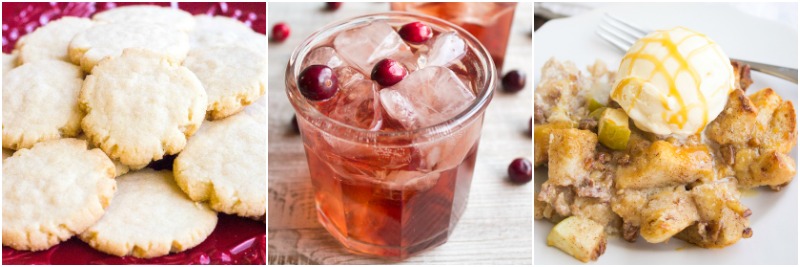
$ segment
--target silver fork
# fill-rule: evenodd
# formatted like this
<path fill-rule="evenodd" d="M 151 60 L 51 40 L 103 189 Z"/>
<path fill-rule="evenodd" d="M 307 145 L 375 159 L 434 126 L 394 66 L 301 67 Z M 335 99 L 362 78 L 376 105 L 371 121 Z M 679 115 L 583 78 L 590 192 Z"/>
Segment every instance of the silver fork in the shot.
<path fill-rule="evenodd" d="M 612 16 L 606 13 L 603 21 L 596 32 L 600 37 L 624 52 L 628 50 L 631 45 L 637 40 L 649 33 L 650 31 L 618 18 Z M 796 69 L 749 61 L 731 58 L 731 60 L 740 62 L 745 64 L 750 65 L 751 69 L 757 71 L 783 79 L 798 84 L 798 70 Z"/>

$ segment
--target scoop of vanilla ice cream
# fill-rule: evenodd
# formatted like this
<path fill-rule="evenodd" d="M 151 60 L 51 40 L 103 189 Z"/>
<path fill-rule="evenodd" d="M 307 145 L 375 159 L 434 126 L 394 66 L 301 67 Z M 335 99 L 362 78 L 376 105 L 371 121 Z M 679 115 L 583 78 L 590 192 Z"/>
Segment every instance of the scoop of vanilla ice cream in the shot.
<path fill-rule="evenodd" d="M 627 52 L 620 64 L 617 79 L 609 96 L 621 106 L 639 129 L 661 135 L 670 135 L 687 136 L 701 132 L 705 126 L 716 118 L 726 105 L 729 92 L 734 89 L 735 76 L 729 58 L 716 43 L 704 35 L 680 26 L 669 30 L 656 31 L 638 40 Z"/>

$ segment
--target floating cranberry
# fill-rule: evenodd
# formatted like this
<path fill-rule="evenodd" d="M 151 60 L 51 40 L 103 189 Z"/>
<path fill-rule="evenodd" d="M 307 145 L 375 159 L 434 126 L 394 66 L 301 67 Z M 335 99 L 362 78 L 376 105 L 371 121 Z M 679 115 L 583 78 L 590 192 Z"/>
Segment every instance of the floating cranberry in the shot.
<path fill-rule="evenodd" d="M 401 81 L 409 73 L 403 65 L 396 61 L 391 59 L 383 59 L 376 64 L 373 69 L 371 73 L 371 79 L 377 82 L 383 86 L 391 86 Z"/>
<path fill-rule="evenodd" d="M 290 34 L 290 30 L 289 26 L 285 23 L 281 22 L 274 25 L 272 29 L 271 35 L 271 39 L 274 41 L 278 42 L 282 42 L 286 40 L 289 36 Z"/>
<path fill-rule="evenodd" d="M 338 89 L 338 82 L 333 70 L 327 66 L 323 65 L 311 65 L 301 72 L 298 79 L 298 88 L 303 95 L 310 100 L 315 101 L 319 101 L 328 99 L 335 95 Z"/>
<path fill-rule="evenodd" d="M 504 75 L 502 79 L 502 84 L 505 91 L 510 93 L 514 93 L 519 91 L 524 88 L 526 82 L 526 78 L 525 74 L 517 70 L 512 70 Z"/>
<path fill-rule="evenodd" d="M 416 44 L 422 43 L 428 40 L 432 37 L 433 33 L 430 27 L 421 22 L 413 22 L 404 25 L 401 27 L 398 33 L 405 41 Z"/>
<path fill-rule="evenodd" d="M 517 158 L 511 162 L 508 168 L 508 175 L 512 182 L 520 184 L 526 183 L 532 181 L 532 166 L 531 162 L 527 159 L 523 158 Z"/>
<path fill-rule="evenodd" d="M 334 11 L 337 10 L 341 7 L 342 3 L 340 2 L 326 2 L 326 9 L 330 11 Z"/>

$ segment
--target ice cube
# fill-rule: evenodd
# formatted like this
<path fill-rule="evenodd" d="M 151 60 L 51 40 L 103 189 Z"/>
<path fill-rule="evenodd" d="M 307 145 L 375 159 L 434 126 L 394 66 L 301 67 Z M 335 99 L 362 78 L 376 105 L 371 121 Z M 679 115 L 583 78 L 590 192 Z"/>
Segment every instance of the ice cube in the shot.
<path fill-rule="evenodd" d="M 343 60 L 349 63 L 358 69 L 363 73 L 370 73 L 374 65 L 379 61 L 387 58 L 395 60 L 402 63 L 409 69 L 415 69 L 414 55 L 396 31 L 388 24 L 384 22 L 377 21 L 364 26 L 345 31 L 339 34 L 334 40 L 334 47 Z"/>
<path fill-rule="evenodd" d="M 466 125 L 454 132 L 449 133 L 447 138 L 431 142 L 419 142 L 416 146 L 420 156 L 422 157 L 420 165 L 424 167 L 428 170 L 440 171 L 444 171 L 452 169 L 458 166 L 465 160 L 469 153 L 474 147 L 481 134 L 481 120 L 475 120 Z"/>
<path fill-rule="evenodd" d="M 334 102 L 329 105 L 329 110 L 327 115 L 331 118 L 349 125 L 365 129 L 379 129 L 382 121 L 382 116 L 380 112 L 380 105 L 378 99 L 378 85 L 373 81 L 368 79 L 364 79 L 363 75 L 351 68 L 347 67 L 341 67 L 336 69 L 337 77 L 339 80 L 339 91 Z"/>
<path fill-rule="evenodd" d="M 353 82 L 365 79 L 363 74 L 357 70 L 351 67 L 343 66 L 344 67 L 335 68 L 334 71 L 336 75 L 338 84 L 341 88 L 345 88 L 349 86 Z"/>
<path fill-rule="evenodd" d="M 397 122 L 407 129 L 415 129 L 434 125 L 452 118 L 466 109 L 476 97 L 460 80 L 450 69 L 437 66 L 432 66 L 411 73 L 404 80 L 393 86 L 380 90 L 380 103 L 385 111 L 387 117 Z"/>
<path fill-rule="evenodd" d="M 337 52 L 331 47 L 319 47 L 313 49 L 304 59 L 301 70 L 309 66 L 314 65 L 325 65 L 333 69 L 342 65 L 342 62 Z"/>
<path fill-rule="evenodd" d="M 442 173 L 432 172 L 409 171 L 401 170 L 393 171 L 388 174 L 383 185 L 391 190 L 409 190 L 422 191 L 427 190 L 436 185 Z"/>
<path fill-rule="evenodd" d="M 447 32 L 438 35 L 432 42 L 431 48 L 426 57 L 425 65 L 420 65 L 420 67 L 429 66 L 439 66 L 446 67 L 463 57 L 467 51 L 466 42 L 455 32 Z"/>

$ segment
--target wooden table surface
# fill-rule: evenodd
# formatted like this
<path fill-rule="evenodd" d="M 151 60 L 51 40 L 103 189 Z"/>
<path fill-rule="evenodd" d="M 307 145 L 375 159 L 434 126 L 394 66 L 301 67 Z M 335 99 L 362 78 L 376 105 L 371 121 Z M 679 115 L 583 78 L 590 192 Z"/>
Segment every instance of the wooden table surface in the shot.
<path fill-rule="evenodd" d="M 532 264 L 532 216 L 533 190 L 532 183 L 518 186 L 507 181 L 507 166 L 516 157 L 532 158 L 532 140 L 527 128 L 532 112 L 532 7 L 530 3 L 520 3 L 516 10 L 504 71 L 518 69 L 529 75 L 525 90 L 515 94 L 508 94 L 497 91 L 486 112 L 479 151 L 467 209 L 448 242 L 441 246 L 405 260 L 399 264 Z M 285 68 L 291 53 L 296 46 L 314 31 L 333 21 L 369 13 L 390 11 L 387 3 L 344 3 L 337 12 L 324 12 L 322 3 L 268 3 L 268 26 L 285 21 L 291 28 L 291 36 L 284 43 L 269 43 L 269 151 L 268 248 L 269 264 L 380 264 L 388 262 L 373 258 L 349 253 L 317 222 L 311 182 L 300 136 L 292 132 L 290 122 L 294 112 L 285 94 Z"/>

